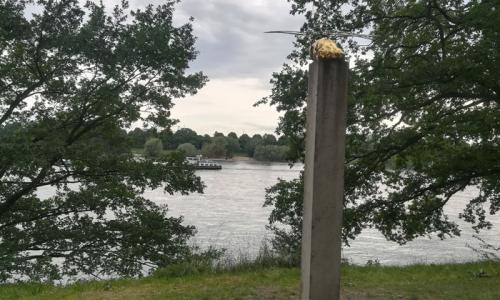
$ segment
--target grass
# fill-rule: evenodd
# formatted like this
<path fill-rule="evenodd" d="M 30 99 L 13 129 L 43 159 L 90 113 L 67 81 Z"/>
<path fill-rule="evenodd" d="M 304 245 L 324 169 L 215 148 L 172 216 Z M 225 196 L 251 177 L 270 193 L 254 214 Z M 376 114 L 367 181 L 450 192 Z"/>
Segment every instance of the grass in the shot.
<path fill-rule="evenodd" d="M 218 299 L 298 299 L 300 274 L 298 268 L 288 268 L 247 264 L 241 267 L 236 267 L 224 270 L 215 270 L 201 266 L 181 265 L 159 271 L 152 276 L 141 279 L 128 279 L 93 282 L 77 283 L 65 287 L 37 284 L 27 284 L 5 285 L 0 287 L 0 300 L 19 299 L 34 299 L 38 300 L 51 299 L 111 299 L 142 299 Z M 478 263 L 435 265 L 419 265 L 404 267 L 358 266 L 344 266 L 342 270 L 342 299 L 349 299 L 500 299 L 500 262 L 480 262 Z"/>

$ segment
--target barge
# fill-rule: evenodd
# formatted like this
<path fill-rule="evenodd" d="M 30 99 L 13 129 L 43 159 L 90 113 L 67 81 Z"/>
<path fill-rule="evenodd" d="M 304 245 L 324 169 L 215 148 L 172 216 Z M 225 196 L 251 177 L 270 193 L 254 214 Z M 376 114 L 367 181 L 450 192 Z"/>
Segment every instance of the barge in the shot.
<path fill-rule="evenodd" d="M 186 159 L 188 163 L 192 165 L 195 169 L 200 170 L 218 170 L 223 169 L 221 165 L 215 162 L 208 160 L 202 159 L 202 155 L 199 155 L 195 157 L 187 157 Z"/>

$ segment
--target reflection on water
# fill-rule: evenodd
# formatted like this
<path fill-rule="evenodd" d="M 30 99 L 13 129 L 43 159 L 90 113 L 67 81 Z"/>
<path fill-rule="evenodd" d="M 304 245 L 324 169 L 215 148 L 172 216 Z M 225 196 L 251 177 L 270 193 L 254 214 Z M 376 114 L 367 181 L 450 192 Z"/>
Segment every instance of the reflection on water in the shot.
<path fill-rule="evenodd" d="M 212 246 L 227 248 L 232 254 L 255 255 L 265 239 L 271 238 L 271 233 L 265 229 L 271 208 L 262 208 L 266 188 L 276 183 L 278 177 L 284 179 L 297 178 L 303 166 L 295 166 L 291 170 L 287 164 L 265 164 L 254 162 L 241 161 L 237 162 L 221 162 L 223 169 L 219 171 L 198 171 L 198 174 L 206 184 L 205 194 L 179 195 L 164 195 L 161 190 L 149 191 L 144 196 L 160 204 L 168 204 L 171 214 L 184 216 L 186 223 L 197 227 L 198 233 L 192 242 L 203 247 Z M 472 238 L 473 231 L 466 223 L 462 228 L 462 236 L 442 241 L 437 238 L 420 238 L 403 246 L 385 240 L 383 236 L 375 230 L 367 230 L 351 243 L 351 247 L 344 249 L 344 256 L 356 264 L 364 264 L 369 260 L 377 259 L 383 264 L 439 263 L 475 260 L 479 257 L 465 244 L 477 245 L 477 241 Z M 458 219 L 458 215 L 465 204 L 477 191 L 470 189 L 456 195 L 445 209 L 452 220 L 457 220 L 460 225 L 465 224 Z M 500 237 L 498 233 L 500 222 L 498 215 L 490 219 L 496 226 L 491 230 L 480 234 L 488 241 L 500 246 Z"/>

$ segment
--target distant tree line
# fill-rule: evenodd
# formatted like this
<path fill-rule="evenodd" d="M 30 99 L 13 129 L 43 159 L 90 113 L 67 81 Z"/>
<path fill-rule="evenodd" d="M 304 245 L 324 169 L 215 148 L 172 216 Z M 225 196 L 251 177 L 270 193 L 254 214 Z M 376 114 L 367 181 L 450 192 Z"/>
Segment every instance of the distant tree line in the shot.
<path fill-rule="evenodd" d="M 200 154 L 208 158 L 229 158 L 235 155 L 242 155 L 254 158 L 261 161 L 286 161 L 289 148 L 287 147 L 288 142 L 286 137 L 277 137 L 272 134 L 256 134 L 252 136 L 245 134 L 239 136 L 235 133 L 231 132 L 226 136 L 222 133 L 216 132 L 211 136 L 207 134 L 201 136 L 193 130 L 188 128 L 182 128 L 174 132 L 169 130 L 159 132 L 154 129 L 146 129 L 136 128 L 127 133 L 128 136 L 134 148 L 143 149 L 145 154 L 151 156 L 157 155 L 163 150 L 179 150 L 184 152 L 188 156 L 193 156 Z"/>

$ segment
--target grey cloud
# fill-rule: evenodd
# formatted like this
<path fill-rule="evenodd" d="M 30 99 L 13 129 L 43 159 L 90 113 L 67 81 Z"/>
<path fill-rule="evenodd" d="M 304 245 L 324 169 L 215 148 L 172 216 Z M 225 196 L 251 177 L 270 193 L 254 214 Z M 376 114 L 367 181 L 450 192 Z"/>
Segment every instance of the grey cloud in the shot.
<path fill-rule="evenodd" d="M 289 3 L 285 0 L 254 0 L 250 1 L 234 0 L 183 0 L 176 6 L 175 19 L 179 24 L 187 22 L 189 17 L 195 17 L 194 32 L 198 38 L 196 46 L 200 53 L 198 59 L 191 64 L 192 71 L 203 71 L 211 78 L 231 78 L 252 77 L 261 79 L 263 83 L 267 83 L 272 72 L 279 70 L 292 48 L 293 36 L 264 34 L 265 31 L 274 30 L 298 30 L 303 22 L 302 18 L 289 15 Z M 130 5 L 134 8 L 143 7 L 149 4 L 161 4 L 163 0 L 152 0 L 146 1 L 132 0 Z M 107 0 L 106 5 L 113 4 L 118 0 Z"/>
<path fill-rule="evenodd" d="M 255 132 L 260 132 L 267 133 L 272 132 L 274 131 L 276 127 L 275 126 L 265 125 L 257 123 L 249 122 L 244 122 L 243 125 L 245 125 L 247 127 L 252 129 L 254 133 Z"/>
<path fill-rule="evenodd" d="M 194 33 L 198 38 L 196 46 L 200 53 L 199 57 L 191 65 L 192 71 L 203 71 L 212 81 L 196 95 L 185 101 L 179 101 L 172 112 L 174 117 L 181 120 L 180 126 L 189 127 L 201 133 L 212 133 L 216 131 L 232 131 L 251 134 L 269 132 L 273 132 L 279 116 L 272 108 L 255 108 L 251 105 L 269 92 L 268 82 L 272 72 L 278 71 L 292 49 L 293 36 L 263 34 L 267 30 L 298 30 L 303 22 L 302 18 L 289 16 L 289 3 L 285 0 L 183 0 L 178 6 L 174 15 L 176 24 L 182 24 L 188 21 L 189 17 L 194 17 Z M 150 3 L 158 5 L 163 0 L 131 1 L 131 8 L 143 7 Z M 106 0 L 106 5 L 110 2 L 119 0 Z"/>
<path fill-rule="evenodd" d="M 186 23 L 191 16 L 195 18 L 194 27 L 195 34 L 198 38 L 196 47 L 200 52 L 199 58 L 190 65 L 193 71 L 203 71 L 211 78 L 230 78 L 252 77 L 262 79 L 266 84 L 272 72 L 279 70 L 292 48 L 293 37 L 284 35 L 271 35 L 262 33 L 269 30 L 298 30 L 303 22 L 302 18 L 289 15 L 289 3 L 285 0 L 253 0 L 249 1 L 235 0 L 182 0 L 176 7 L 175 18 L 178 23 Z M 164 0 L 130 0 L 131 8 L 142 8 L 149 4 L 162 4 Z M 104 0 L 106 7 L 109 11 L 121 0 Z M 40 10 L 36 5 L 29 5 L 27 11 L 29 15 Z"/>
<path fill-rule="evenodd" d="M 283 29 L 293 30 L 298 29 L 302 22 L 302 19 L 291 17 L 288 13 L 288 5 L 285 0 L 279 1 L 274 0 L 264 1 L 245 1 L 214 0 L 210 1 L 202 0 L 184 0 L 177 9 L 184 17 L 191 16 L 195 17 L 195 33 L 198 37 L 197 47 L 200 52 L 199 58 L 192 65 L 193 69 L 204 70 L 210 78 L 241 77 L 253 77 L 260 78 L 267 82 L 271 73 L 278 70 L 291 50 L 294 37 L 264 34 L 264 31 Z M 260 2 L 260 6 L 254 4 Z"/>

